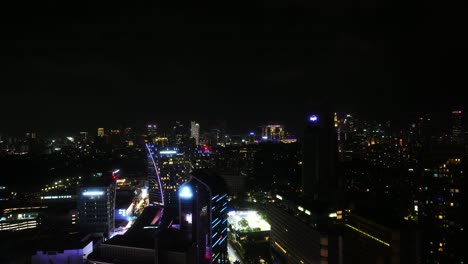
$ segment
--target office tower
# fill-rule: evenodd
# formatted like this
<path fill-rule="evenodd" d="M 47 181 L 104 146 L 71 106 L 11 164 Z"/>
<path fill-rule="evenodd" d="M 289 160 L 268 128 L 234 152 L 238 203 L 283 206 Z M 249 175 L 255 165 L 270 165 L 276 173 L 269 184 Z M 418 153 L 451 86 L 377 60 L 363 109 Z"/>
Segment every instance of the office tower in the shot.
<path fill-rule="evenodd" d="M 434 135 L 434 126 L 433 122 L 431 118 L 428 114 L 424 114 L 419 117 L 416 122 L 415 127 L 415 133 L 414 137 L 415 137 L 417 143 L 422 146 L 428 146 L 431 142 Z"/>
<path fill-rule="evenodd" d="M 148 143 L 145 144 L 146 148 L 147 160 L 148 167 L 147 176 L 147 182 L 149 201 L 149 205 L 159 205 L 163 206 L 165 204 L 164 193 L 164 188 L 162 184 L 157 165 L 157 159 L 158 157 L 154 145 Z"/>
<path fill-rule="evenodd" d="M 285 135 L 284 128 L 282 125 L 267 125 L 262 127 L 262 140 L 275 141 L 281 140 L 284 139 L 284 133 Z"/>
<path fill-rule="evenodd" d="M 157 136 L 157 124 L 153 123 L 149 124 L 147 124 L 146 127 L 146 134 L 149 138 L 153 138 Z"/>
<path fill-rule="evenodd" d="M 184 124 L 180 121 L 175 121 L 175 122 L 172 127 L 169 138 L 169 145 L 174 147 L 179 146 L 181 146 L 185 141 L 186 137 L 188 137 L 188 129 L 185 128 Z"/>
<path fill-rule="evenodd" d="M 113 172 L 109 175 L 105 175 L 101 178 L 91 180 L 78 189 L 78 203 L 77 207 L 78 213 L 78 225 L 82 230 L 90 232 L 96 232 L 103 233 L 104 237 L 109 237 L 113 231 L 114 227 L 114 215 L 116 191 L 116 182 L 118 170 Z"/>
<path fill-rule="evenodd" d="M 450 139 L 451 143 L 455 143 L 459 144 L 462 143 L 463 139 L 463 125 L 462 121 L 463 113 L 461 110 L 455 110 L 451 112 L 451 122 Z"/>
<path fill-rule="evenodd" d="M 86 141 L 88 136 L 88 132 L 83 131 L 81 132 L 80 133 L 80 140 L 82 141 Z"/>
<path fill-rule="evenodd" d="M 424 235 L 425 236 L 424 247 L 427 259 L 443 263 L 461 263 L 466 250 L 459 242 L 463 240 L 465 236 L 464 231 L 466 220 L 464 220 L 464 203 L 465 199 L 464 197 L 466 182 L 465 173 L 466 151 L 463 146 L 455 145 L 440 145 L 432 147 L 430 152 L 426 152 L 423 160 L 424 172 L 424 178 L 420 188 L 419 196 L 414 205 L 414 210 L 411 215 L 418 215 L 418 222 L 422 224 L 425 230 Z"/>
<path fill-rule="evenodd" d="M 337 192 L 337 179 L 335 173 L 335 169 L 337 157 L 337 136 L 334 128 L 333 113 L 322 112 L 309 115 L 307 119 L 307 123 L 303 139 L 302 185 L 304 194 L 310 196 L 313 200 L 328 204 L 332 204 Z"/>
<path fill-rule="evenodd" d="M 180 230 L 187 231 L 192 242 L 197 245 L 196 258 L 196 263 L 227 263 L 227 192 L 225 183 L 223 179 L 217 175 L 209 171 L 203 170 L 197 170 L 192 173 L 192 178 L 186 183 L 179 188 L 179 214 Z"/>
<path fill-rule="evenodd" d="M 103 127 L 99 127 L 101 128 L 98 128 L 98 137 L 103 137 L 105 134 L 104 128 Z"/>
<path fill-rule="evenodd" d="M 191 121 L 191 137 L 194 138 L 196 146 L 197 144 L 197 147 L 200 143 L 200 125 L 195 121 Z"/>
<path fill-rule="evenodd" d="M 191 171 L 191 164 L 188 158 L 183 155 L 178 155 L 177 150 L 161 150 L 158 154 L 158 163 L 159 173 L 161 180 L 164 192 L 164 199 L 165 205 L 170 205 L 172 204 L 177 205 L 178 200 L 177 193 L 178 187 L 189 179 L 189 175 Z"/>
<path fill-rule="evenodd" d="M 256 139 L 255 133 L 254 132 L 250 132 L 248 138 L 248 143 L 251 144 L 255 143 Z"/>
<path fill-rule="evenodd" d="M 317 207 L 315 203 L 309 199 L 295 198 L 291 199 L 285 196 L 277 194 L 274 198 L 274 202 L 267 204 L 266 209 L 269 222 L 271 226 L 270 237 L 270 245 L 275 257 L 279 259 L 281 263 L 302 263 L 306 264 L 319 263 L 337 263 L 338 255 L 338 237 L 336 231 L 328 229 L 328 223 L 329 213 L 323 207 Z"/>

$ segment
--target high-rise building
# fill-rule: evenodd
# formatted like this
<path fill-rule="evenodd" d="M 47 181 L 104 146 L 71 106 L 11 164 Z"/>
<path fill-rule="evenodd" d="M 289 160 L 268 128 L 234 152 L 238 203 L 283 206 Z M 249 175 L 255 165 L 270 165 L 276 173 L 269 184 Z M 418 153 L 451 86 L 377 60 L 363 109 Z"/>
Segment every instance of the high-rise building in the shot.
<path fill-rule="evenodd" d="M 196 146 L 197 144 L 197 147 L 200 143 L 200 125 L 195 121 L 191 121 L 191 137 L 194 138 Z"/>
<path fill-rule="evenodd" d="M 158 154 L 158 167 L 164 192 L 164 197 L 165 205 L 177 204 L 178 200 L 176 195 L 180 185 L 185 182 L 189 179 L 189 175 L 191 171 L 191 164 L 189 160 L 183 155 L 177 155 L 177 152 L 174 150 L 161 150 Z"/>
<path fill-rule="evenodd" d="M 188 137 L 188 129 L 185 128 L 184 124 L 180 121 L 175 121 L 174 125 L 172 127 L 170 134 L 169 141 L 169 145 L 174 147 L 182 145 L 187 137 Z"/>
<path fill-rule="evenodd" d="M 464 238 L 464 231 L 466 220 L 464 220 L 464 188 L 466 185 L 465 171 L 466 153 L 463 146 L 453 145 L 439 145 L 433 147 L 430 152 L 426 152 L 423 160 L 424 172 L 424 178 L 419 188 L 418 196 L 414 202 L 414 209 L 412 215 L 416 216 L 419 223 L 423 225 L 425 231 L 424 234 L 425 239 L 424 244 L 426 259 L 440 263 L 461 263 L 466 250 L 459 242 Z"/>
<path fill-rule="evenodd" d="M 147 182 L 149 201 L 150 205 L 165 205 L 164 188 L 162 184 L 161 179 L 157 165 L 157 159 L 158 157 L 154 145 L 148 143 L 144 146 L 146 146 L 147 161 L 148 166 L 147 177 Z"/>
<path fill-rule="evenodd" d="M 103 137 L 105 134 L 105 129 L 103 128 L 98 128 L 97 132 L 97 136 L 99 137 Z"/>
<path fill-rule="evenodd" d="M 197 245 L 196 256 L 196 263 L 227 263 L 227 190 L 224 180 L 219 176 L 211 172 L 203 170 L 193 171 L 191 180 L 184 184 L 179 189 L 179 214 L 180 230 L 187 231 L 192 242 Z"/>
<path fill-rule="evenodd" d="M 151 138 L 153 138 L 157 136 L 157 124 L 153 123 L 149 124 L 147 124 L 146 127 L 146 135 Z"/>
<path fill-rule="evenodd" d="M 80 134 L 80 140 L 82 141 L 86 141 L 88 137 L 88 132 L 84 131 L 81 131 Z"/>
<path fill-rule="evenodd" d="M 456 144 L 462 143 L 463 139 L 463 121 L 462 123 L 463 112 L 460 110 L 453 110 L 451 114 L 451 122 L 450 141 L 453 143 L 458 143 Z"/>
<path fill-rule="evenodd" d="M 78 203 L 77 207 L 78 213 L 78 217 L 77 222 L 79 227 L 84 230 L 90 232 L 101 232 L 105 237 L 109 237 L 114 228 L 114 218 L 116 189 L 116 182 L 118 170 L 116 170 L 109 175 L 105 175 L 104 178 L 95 179 L 83 185 L 82 187 L 78 188 Z"/>
<path fill-rule="evenodd" d="M 302 185 L 304 194 L 313 198 L 313 200 L 325 203 L 329 205 L 335 202 L 338 186 L 335 172 L 335 168 L 338 155 L 337 142 L 337 136 L 334 127 L 333 113 L 322 113 L 311 114 L 307 119 L 307 126 L 303 138 Z"/>

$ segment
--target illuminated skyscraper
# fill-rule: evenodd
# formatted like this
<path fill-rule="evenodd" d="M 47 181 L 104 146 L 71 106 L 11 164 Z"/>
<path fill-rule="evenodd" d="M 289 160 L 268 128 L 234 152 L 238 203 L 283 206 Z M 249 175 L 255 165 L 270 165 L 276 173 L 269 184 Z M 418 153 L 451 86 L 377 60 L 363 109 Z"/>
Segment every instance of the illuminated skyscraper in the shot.
<path fill-rule="evenodd" d="M 149 124 L 147 124 L 146 127 L 146 135 L 151 138 L 153 138 L 157 136 L 157 124 L 153 123 Z"/>
<path fill-rule="evenodd" d="M 176 194 L 177 191 L 180 185 L 185 182 L 189 179 L 189 174 L 191 170 L 191 165 L 189 160 L 183 155 L 177 155 L 176 150 L 163 150 L 158 152 L 158 165 L 159 173 L 163 187 L 164 193 L 164 197 L 165 205 L 177 204 L 178 200 Z"/>
<path fill-rule="evenodd" d="M 179 204 L 180 230 L 189 232 L 189 236 L 192 242 L 197 245 L 196 258 L 196 263 L 202 264 L 215 263 L 227 263 L 227 190 L 224 180 L 219 176 L 208 171 L 201 170 L 192 172 L 192 179 L 179 187 Z"/>
<path fill-rule="evenodd" d="M 150 205 L 164 205 L 165 203 L 163 186 L 161 180 L 158 170 L 157 165 L 157 155 L 155 151 L 154 145 L 150 144 L 146 144 L 146 150 L 148 166 L 148 170 L 147 181 L 148 187 L 149 201 Z"/>
<path fill-rule="evenodd" d="M 78 203 L 77 208 L 78 212 L 77 221 L 79 227 L 84 230 L 90 232 L 102 232 L 105 237 L 109 237 L 114 228 L 114 218 L 116 189 L 116 182 L 118 171 L 117 170 L 102 178 L 87 183 L 78 189 Z"/>
<path fill-rule="evenodd" d="M 188 136 L 188 130 L 181 121 L 175 121 L 174 125 L 172 127 L 169 139 L 169 145 L 175 147 L 181 146 L 184 142 L 185 140 Z"/>
<path fill-rule="evenodd" d="M 198 146 L 200 143 L 200 125 L 195 121 L 191 121 L 191 137 L 195 139 L 195 144 Z"/>
<path fill-rule="evenodd" d="M 451 122 L 450 141 L 453 143 L 462 143 L 463 139 L 463 125 L 462 120 L 463 114 L 461 110 L 456 110 L 451 112 Z"/>

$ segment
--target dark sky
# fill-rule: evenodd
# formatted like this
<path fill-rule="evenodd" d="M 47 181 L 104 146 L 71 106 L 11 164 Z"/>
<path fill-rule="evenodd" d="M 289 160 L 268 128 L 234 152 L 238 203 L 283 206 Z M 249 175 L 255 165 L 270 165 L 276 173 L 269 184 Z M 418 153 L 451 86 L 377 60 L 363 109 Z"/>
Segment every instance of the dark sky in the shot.
<path fill-rule="evenodd" d="M 333 103 L 338 110 L 359 112 L 372 117 L 397 120 L 405 117 L 411 119 L 419 112 L 445 113 L 455 106 L 466 107 L 466 100 L 458 93 L 467 87 L 467 65 L 465 15 L 461 1 L 453 3 L 420 1 L 298 1 L 196 1 L 190 5 L 182 2 L 166 1 L 174 6 L 164 6 L 158 0 L 151 3 L 125 3 L 93 1 L 37 1 L 33 3 L 16 1 L 2 8 L 1 52 L 0 131 L 71 131 L 123 123 L 140 123 L 150 119 L 164 124 L 173 119 L 198 120 L 205 125 L 226 120 L 229 128 L 249 129 L 268 120 L 279 121 L 291 126 L 296 125 L 312 103 L 324 101 Z"/>

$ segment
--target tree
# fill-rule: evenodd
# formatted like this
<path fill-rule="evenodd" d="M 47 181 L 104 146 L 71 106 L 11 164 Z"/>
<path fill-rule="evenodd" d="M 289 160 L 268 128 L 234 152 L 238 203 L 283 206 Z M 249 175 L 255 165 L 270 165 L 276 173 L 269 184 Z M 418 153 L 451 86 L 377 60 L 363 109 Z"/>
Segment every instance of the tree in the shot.
<path fill-rule="evenodd" d="M 244 229 L 246 229 L 250 226 L 249 225 L 248 221 L 244 218 L 243 218 L 239 221 L 239 225 Z"/>

